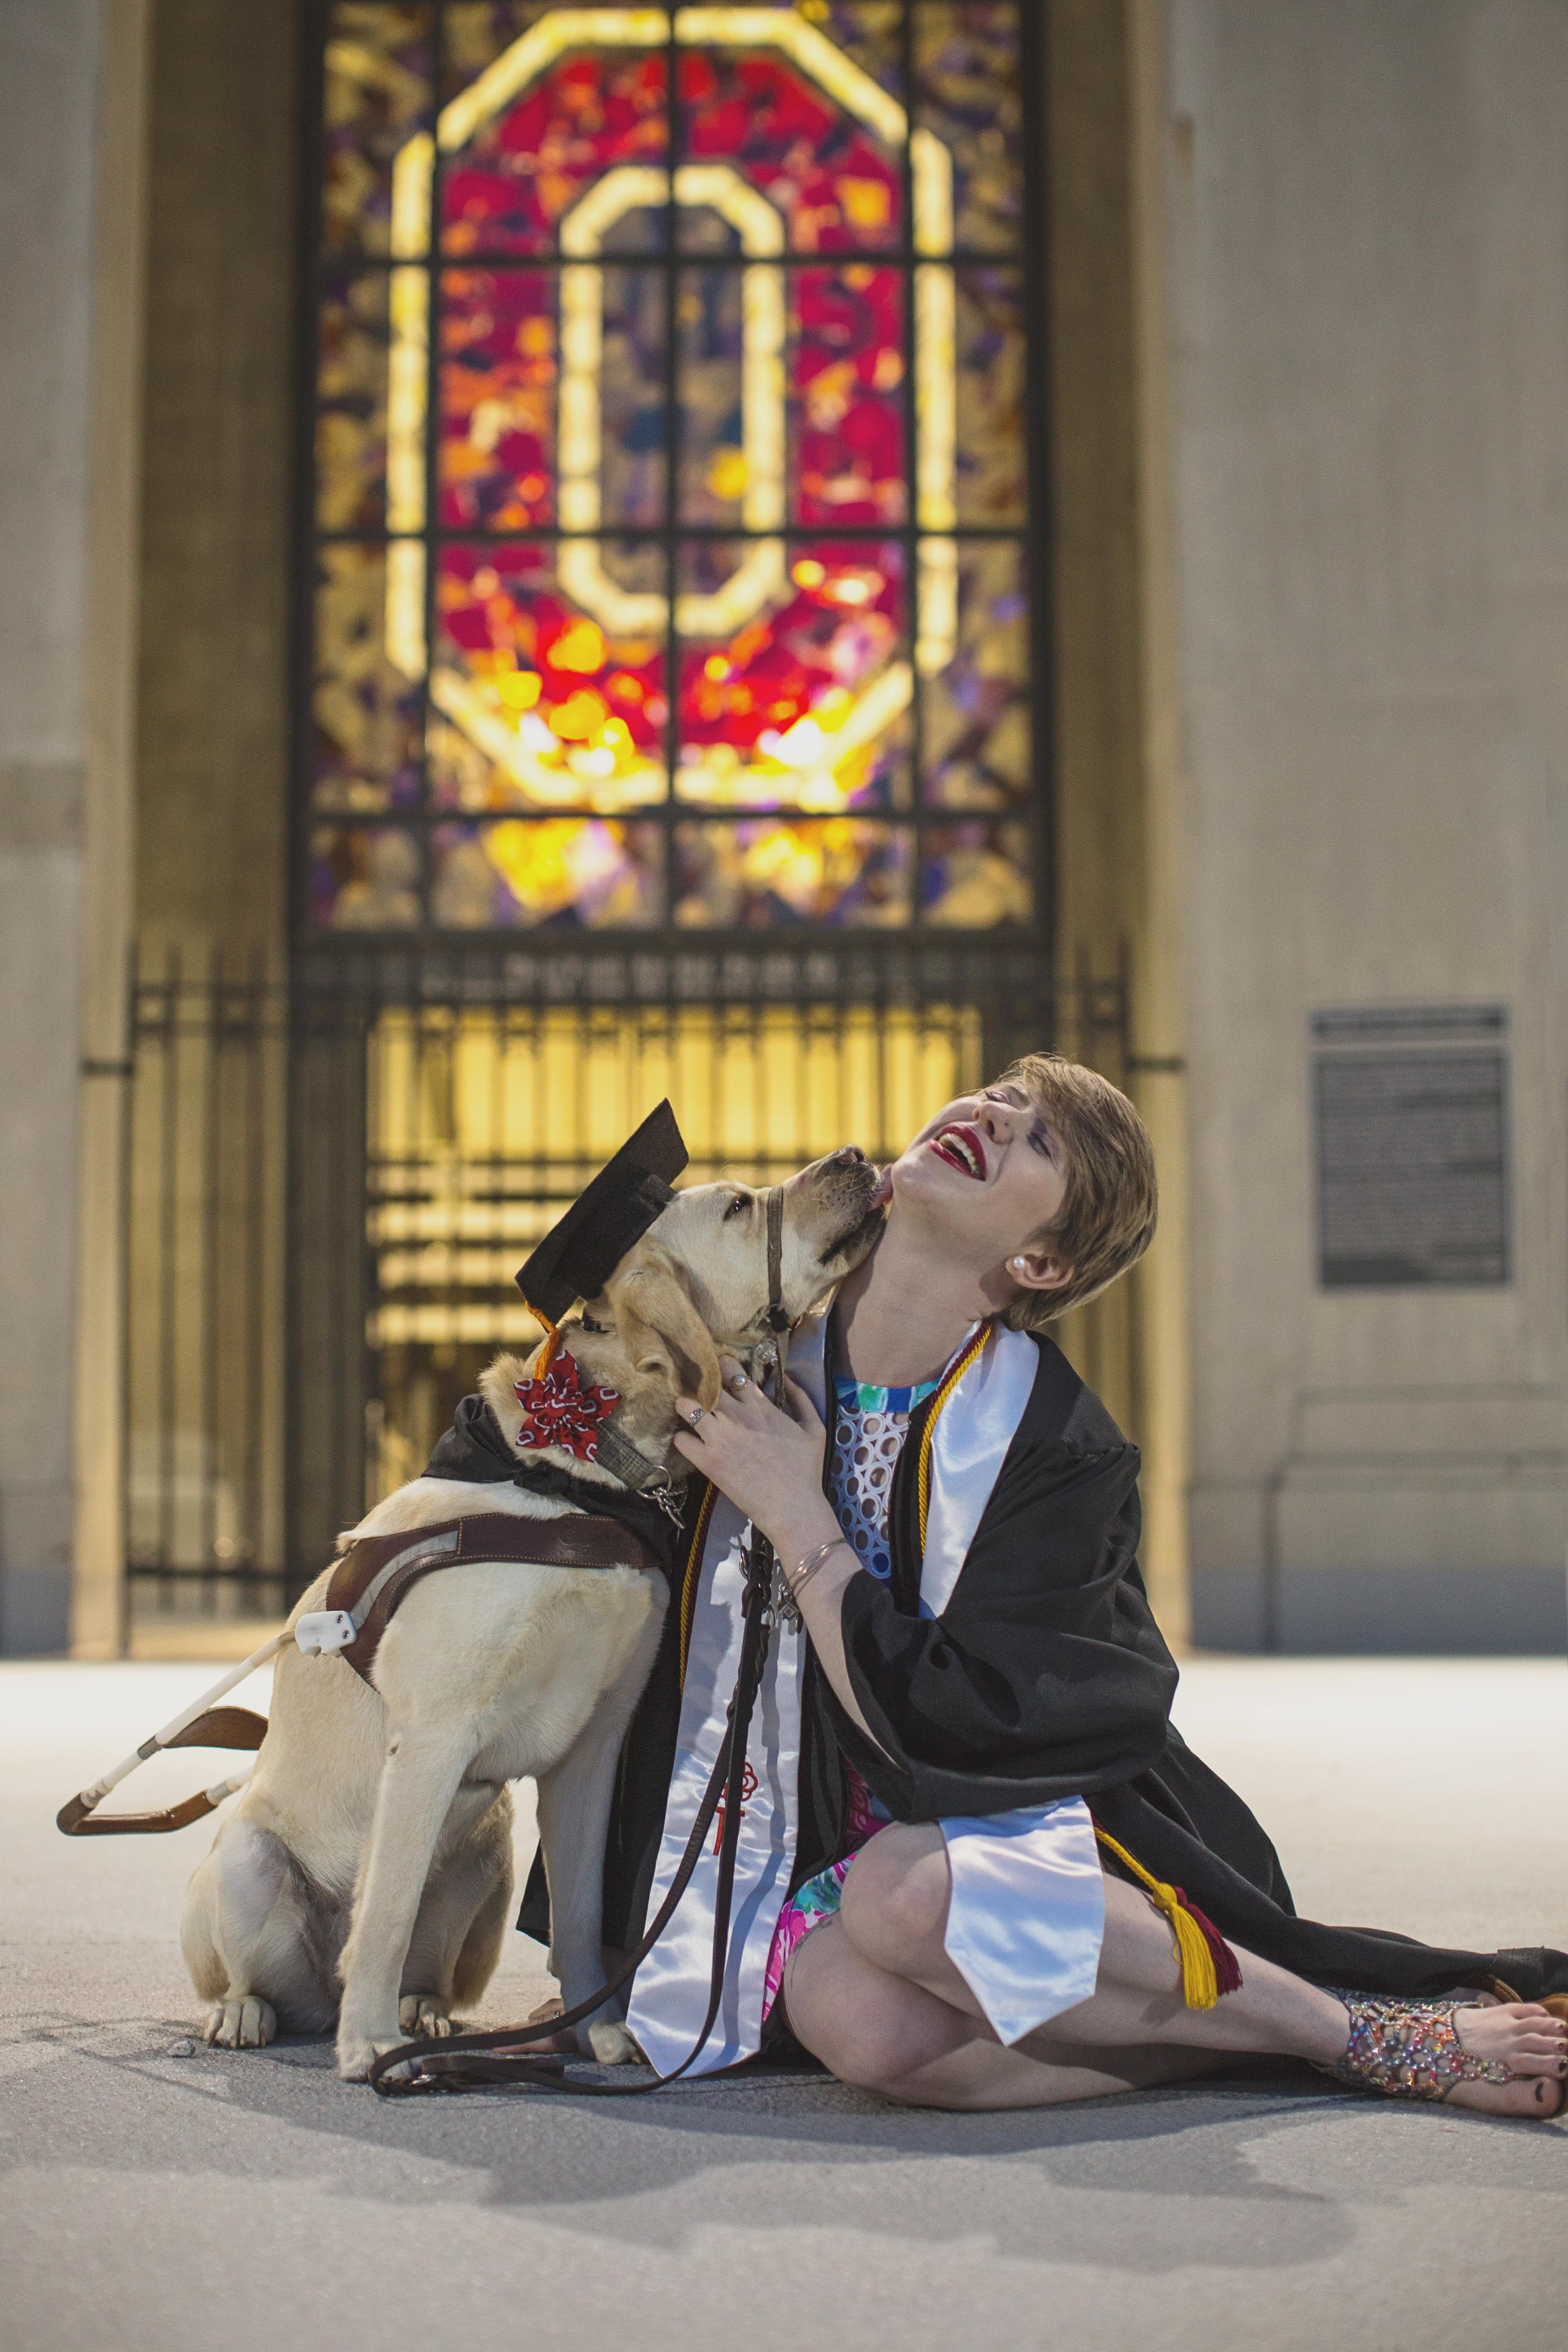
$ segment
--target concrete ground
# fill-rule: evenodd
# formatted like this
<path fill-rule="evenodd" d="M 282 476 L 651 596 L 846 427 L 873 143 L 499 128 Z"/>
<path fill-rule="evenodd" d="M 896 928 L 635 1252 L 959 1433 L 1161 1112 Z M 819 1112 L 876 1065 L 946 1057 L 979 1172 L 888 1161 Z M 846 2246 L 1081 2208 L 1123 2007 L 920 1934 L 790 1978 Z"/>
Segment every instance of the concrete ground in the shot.
<path fill-rule="evenodd" d="M 8 2352 L 111 2346 L 115 2352 L 279 2352 L 327 2344 L 352 2352 L 517 2341 L 540 2352 L 728 2352 L 763 2340 L 894 2352 L 997 2352 L 1000 2347 L 1270 2352 L 1511 2352 L 1568 2341 L 1561 2255 L 1568 2130 L 1358 2099 L 1316 2083 L 1213 2084 L 1025 2116 L 957 2117 L 900 2111 L 820 2079 L 762 2079 L 677 2089 L 627 2105 L 494 2094 L 393 2105 L 336 2081 L 324 2044 L 182 2055 L 195 2008 L 177 1952 L 180 1889 L 206 1843 L 207 1825 L 164 1839 L 64 1843 L 52 1827 L 57 1806 L 213 1679 L 213 1665 L 39 1664 L 0 1665 L 0 2345 Z M 1249 1799 L 1277 1837 L 1302 1910 L 1458 1943 L 1568 1942 L 1568 1674 L 1549 1662 L 1202 1661 L 1186 1667 L 1176 1713 L 1186 1737 Z M 545 1988 L 535 1947 L 517 1937 L 486 2006 L 492 2022 L 520 2015 Z M 135 1803 L 167 1801 L 201 1780 L 202 1758 L 158 1759 L 134 1783 Z"/>

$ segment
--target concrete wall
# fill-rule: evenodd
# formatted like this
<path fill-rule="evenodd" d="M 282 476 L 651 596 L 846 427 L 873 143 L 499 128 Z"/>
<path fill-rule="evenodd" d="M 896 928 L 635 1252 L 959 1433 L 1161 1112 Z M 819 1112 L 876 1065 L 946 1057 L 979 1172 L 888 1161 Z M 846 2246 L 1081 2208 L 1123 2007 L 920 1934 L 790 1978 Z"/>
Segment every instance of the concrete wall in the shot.
<path fill-rule="evenodd" d="M 298 70 L 296 0 L 158 0 L 154 9 L 149 131 L 144 512 L 138 759 L 137 932 L 150 957 L 177 949 L 188 976 L 200 975 L 218 945 L 244 970 L 257 952 L 276 970 L 282 957 L 287 869 L 289 582 Z"/>
<path fill-rule="evenodd" d="M 1568 7 L 1538 0 L 1171 0 L 1172 221 L 1175 243 L 1176 497 L 1189 803 L 1187 872 L 1194 1210 L 1194 1622 L 1197 1641 L 1249 1647 L 1271 1626 L 1285 1648 L 1562 1648 L 1564 1635 L 1565 1328 L 1568 799 Z M 1327 1292 L 1315 1286 L 1307 1020 L 1314 1007 L 1396 1002 L 1502 1003 L 1511 1018 L 1514 1269 L 1506 1287 Z"/>
<path fill-rule="evenodd" d="M 8 0 L 0 16 L 0 1652 L 64 1648 L 68 1634 L 73 1507 L 71 1382 L 78 1044 L 78 931 L 86 720 L 84 596 L 89 522 L 89 385 L 98 6 L 95 0 Z"/>

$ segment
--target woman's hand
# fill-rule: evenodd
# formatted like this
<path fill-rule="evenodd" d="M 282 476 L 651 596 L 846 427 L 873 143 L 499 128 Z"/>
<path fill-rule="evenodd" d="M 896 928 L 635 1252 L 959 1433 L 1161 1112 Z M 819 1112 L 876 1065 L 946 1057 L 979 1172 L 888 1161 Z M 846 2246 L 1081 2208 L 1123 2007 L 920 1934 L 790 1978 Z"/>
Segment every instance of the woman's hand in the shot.
<path fill-rule="evenodd" d="M 719 1362 L 725 1389 L 716 1409 L 705 1412 L 691 1398 L 677 1399 L 676 1410 L 690 1430 L 674 1440 L 678 1450 L 769 1538 L 781 1560 L 790 1566 L 824 1540 L 838 1534 L 838 1524 L 821 1487 L 826 1431 L 809 1397 L 795 1382 L 786 1381 L 787 1412 L 772 1405 L 734 1359 L 726 1356 Z"/>

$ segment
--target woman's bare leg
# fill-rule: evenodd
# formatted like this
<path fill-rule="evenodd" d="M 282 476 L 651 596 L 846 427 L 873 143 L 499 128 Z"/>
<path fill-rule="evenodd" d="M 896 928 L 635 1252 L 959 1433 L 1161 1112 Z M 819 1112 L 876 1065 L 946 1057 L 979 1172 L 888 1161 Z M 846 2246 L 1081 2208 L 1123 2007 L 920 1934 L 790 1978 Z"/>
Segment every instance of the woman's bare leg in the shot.
<path fill-rule="evenodd" d="M 1186 2008 L 1168 1926 L 1137 1891 L 1117 1878 L 1105 1879 L 1106 1925 L 1096 1993 L 1010 2050 L 999 2045 L 943 1944 L 951 1886 L 945 1844 L 934 1824 L 885 1830 L 862 1851 L 846 1879 L 838 1935 L 819 1928 L 796 1950 L 785 1997 L 794 2028 L 807 2045 L 844 2077 L 921 2104 L 1031 2105 L 1182 2077 L 1214 2067 L 1227 2053 L 1264 2053 L 1333 2063 L 1346 2047 L 1347 2011 L 1333 1996 L 1247 1951 L 1237 1951 L 1244 1982 L 1209 2011 Z M 1461 2042 L 1478 2056 L 1499 2057 L 1530 2080 L 1508 2084 L 1461 2083 L 1448 2102 L 1498 2113 L 1554 2114 L 1568 2065 L 1568 2027 L 1529 2004 L 1460 2010 Z M 965 2022 L 964 2030 L 906 1995 L 917 1992 Z"/>
<path fill-rule="evenodd" d="M 909 1980 L 883 1971 L 854 1951 L 839 1919 L 818 1926 L 796 1948 L 786 1972 L 783 1996 L 795 2035 L 841 2080 L 905 2104 L 956 2110 L 1030 2108 L 1158 2085 L 1203 2074 L 1218 2063 L 1212 2053 L 1172 2047 L 1038 2053 L 1032 2044 L 1004 2048 L 988 2024 Z"/>

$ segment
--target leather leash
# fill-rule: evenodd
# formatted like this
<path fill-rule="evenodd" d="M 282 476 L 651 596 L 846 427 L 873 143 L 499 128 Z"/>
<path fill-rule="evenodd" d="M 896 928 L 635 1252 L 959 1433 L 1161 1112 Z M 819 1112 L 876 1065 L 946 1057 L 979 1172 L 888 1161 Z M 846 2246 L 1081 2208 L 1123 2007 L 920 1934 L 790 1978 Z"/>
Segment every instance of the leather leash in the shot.
<path fill-rule="evenodd" d="M 765 1321 L 774 1336 L 779 1392 L 775 1402 L 782 1406 L 784 1400 L 784 1383 L 791 1324 L 782 1298 L 782 1264 L 784 1186 L 770 1187 L 766 1197 L 767 1265 L 768 1297 Z"/>
<path fill-rule="evenodd" d="M 664 2088 L 685 2074 L 706 2046 L 722 2002 L 746 1762 L 747 1738 L 764 1667 L 770 1629 L 775 1557 L 765 1538 L 757 1536 L 746 1552 L 741 1654 L 724 1738 L 674 1880 L 656 1916 L 636 1948 L 593 1993 L 563 2013 L 529 2023 L 434 2042 L 410 2042 L 382 2054 L 372 2063 L 368 2080 L 382 2097 L 394 2097 L 511 2084 L 584 2096 L 639 2096 Z M 679 2068 L 648 2081 L 627 2084 L 571 2082 L 562 2054 L 528 2052 L 521 2045 L 552 2036 L 592 2016 L 628 1982 L 664 1932 L 691 1881 L 722 1795 L 725 1801 L 718 1864 L 708 2006 L 697 2040 Z"/>

